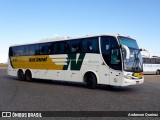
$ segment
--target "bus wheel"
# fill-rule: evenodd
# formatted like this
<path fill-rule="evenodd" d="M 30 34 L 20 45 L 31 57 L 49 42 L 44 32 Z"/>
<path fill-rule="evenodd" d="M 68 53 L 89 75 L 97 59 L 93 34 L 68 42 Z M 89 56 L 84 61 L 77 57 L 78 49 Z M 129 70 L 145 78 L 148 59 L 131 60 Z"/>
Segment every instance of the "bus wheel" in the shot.
<path fill-rule="evenodd" d="M 97 84 L 97 80 L 96 76 L 92 73 L 87 73 L 84 78 L 84 79 L 87 84 L 88 88 L 92 89 L 96 88 Z"/>
<path fill-rule="evenodd" d="M 157 70 L 156 73 L 158 75 L 160 75 L 160 70 Z"/>
<path fill-rule="evenodd" d="M 25 73 L 25 77 L 26 81 L 31 82 L 32 80 L 32 75 L 30 71 L 31 70 L 27 70 Z"/>
<path fill-rule="evenodd" d="M 25 79 L 24 76 L 24 74 L 22 70 L 18 70 L 18 71 L 17 75 L 19 80 L 22 81 Z"/>

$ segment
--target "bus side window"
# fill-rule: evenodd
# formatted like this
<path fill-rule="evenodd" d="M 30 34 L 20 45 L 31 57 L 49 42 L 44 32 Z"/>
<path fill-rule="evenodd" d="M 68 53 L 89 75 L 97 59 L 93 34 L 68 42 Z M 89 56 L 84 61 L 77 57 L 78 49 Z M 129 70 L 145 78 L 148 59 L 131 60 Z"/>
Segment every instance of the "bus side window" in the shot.
<path fill-rule="evenodd" d="M 99 53 L 99 46 L 98 41 L 98 37 L 94 37 L 90 38 L 86 38 L 82 40 L 82 52 L 83 52 L 86 53 L 84 52 L 89 53 Z"/>
<path fill-rule="evenodd" d="M 118 43 L 115 37 L 108 37 L 108 38 L 110 42 L 111 57 L 111 61 L 110 62 L 111 68 L 113 68 L 117 70 L 121 70 L 122 68 L 121 59 L 119 47 Z M 125 53 L 124 50 L 123 52 Z"/>
<path fill-rule="evenodd" d="M 51 44 L 48 44 L 46 50 L 47 48 L 48 54 L 64 54 L 65 48 L 65 43 L 63 42 L 55 42 Z"/>
<path fill-rule="evenodd" d="M 41 44 L 40 45 L 40 55 L 48 55 L 49 53 L 49 47 L 50 43 L 43 43 Z"/>
<path fill-rule="evenodd" d="M 158 59 L 155 58 L 155 64 L 158 64 Z"/>
<path fill-rule="evenodd" d="M 160 64 L 160 58 L 157 58 L 156 60 L 156 64 Z"/>
<path fill-rule="evenodd" d="M 60 42 L 59 45 L 60 45 L 59 52 L 60 54 L 64 54 L 65 52 L 65 42 Z"/>
<path fill-rule="evenodd" d="M 10 47 L 9 50 L 9 56 L 13 56 L 13 47 Z"/>
<path fill-rule="evenodd" d="M 146 58 L 146 63 L 150 64 L 151 62 L 149 58 Z"/>
<path fill-rule="evenodd" d="M 60 54 L 64 53 L 64 44 L 61 42 L 55 42 L 54 49 L 54 54 Z"/>
<path fill-rule="evenodd" d="M 65 49 L 64 53 L 67 54 L 69 53 L 69 45 L 66 40 L 65 45 Z"/>
<path fill-rule="evenodd" d="M 60 43 L 57 43 L 56 46 L 56 52 L 54 53 L 58 54 L 62 53 L 62 48 Z"/>
<path fill-rule="evenodd" d="M 87 52 L 87 41 L 86 43 L 87 39 L 88 38 L 84 38 L 82 41 L 82 51 L 83 53 Z"/>
<path fill-rule="evenodd" d="M 47 43 L 46 46 L 45 53 L 47 56 L 50 52 L 49 45 L 50 47 L 51 43 Z"/>
<path fill-rule="evenodd" d="M 109 51 L 110 47 L 109 44 L 109 40 L 102 40 L 102 44 L 101 42 L 102 46 L 102 48 L 101 48 L 103 52 L 102 54 L 104 54 L 109 55 Z M 103 38 L 104 37 L 100 38 L 103 39 Z"/>
<path fill-rule="evenodd" d="M 34 45 L 35 50 L 34 48 L 35 51 L 34 52 L 35 55 L 39 55 L 40 53 L 40 51 L 39 44 L 38 44 Z"/>
<path fill-rule="evenodd" d="M 45 54 L 45 46 L 43 45 L 44 46 L 40 46 L 40 54 L 43 55 Z"/>
<path fill-rule="evenodd" d="M 31 45 L 28 47 L 29 49 L 28 55 L 39 55 L 40 53 L 39 44 L 35 44 Z"/>
<path fill-rule="evenodd" d="M 66 45 L 65 45 L 67 49 L 68 52 L 71 53 L 79 53 L 81 50 L 81 44 L 80 40 L 70 40 L 72 41 L 67 41 Z"/>
<path fill-rule="evenodd" d="M 146 58 L 143 58 L 143 63 L 146 63 Z"/>
<path fill-rule="evenodd" d="M 29 47 L 27 46 L 22 46 L 22 56 L 27 56 L 29 51 Z"/>
<path fill-rule="evenodd" d="M 51 43 L 49 46 L 49 54 L 54 54 L 55 49 L 54 44 L 55 43 Z"/>
<path fill-rule="evenodd" d="M 115 64 L 115 65 L 120 63 L 120 59 L 119 50 L 117 49 L 112 49 L 111 52 L 111 64 Z"/>
<path fill-rule="evenodd" d="M 29 55 L 34 55 L 35 54 L 35 50 L 34 45 L 30 45 L 32 46 L 29 46 Z"/>
<path fill-rule="evenodd" d="M 155 64 L 155 59 L 153 57 L 151 60 L 151 64 Z"/>
<path fill-rule="evenodd" d="M 94 38 L 90 38 L 87 42 L 87 52 L 92 53 L 98 53 L 99 51 L 98 37 L 92 37 Z"/>
<path fill-rule="evenodd" d="M 13 47 L 13 56 L 19 56 L 19 47 Z"/>
<path fill-rule="evenodd" d="M 92 41 L 88 40 L 87 43 L 87 51 L 88 53 L 92 53 L 93 49 L 92 45 Z"/>
<path fill-rule="evenodd" d="M 44 55 L 45 53 L 45 44 L 41 44 L 40 47 L 40 55 Z"/>

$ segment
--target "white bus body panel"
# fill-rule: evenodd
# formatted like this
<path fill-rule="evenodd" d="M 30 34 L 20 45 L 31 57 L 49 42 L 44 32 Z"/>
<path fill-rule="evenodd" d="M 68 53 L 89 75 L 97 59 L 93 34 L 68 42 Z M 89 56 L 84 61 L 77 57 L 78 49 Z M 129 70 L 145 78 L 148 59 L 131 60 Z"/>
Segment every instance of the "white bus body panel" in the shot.
<path fill-rule="evenodd" d="M 85 73 L 90 72 L 94 73 L 96 75 L 98 84 L 102 84 L 116 86 L 121 86 L 136 85 L 138 80 L 138 84 L 142 84 L 144 80 L 145 79 L 137 79 L 139 80 L 132 79 L 128 79 L 124 78 L 124 75 L 129 73 L 128 72 L 124 72 L 117 70 L 110 69 L 109 66 L 105 65 L 102 59 L 100 54 L 90 54 L 86 53 L 85 57 L 82 64 L 80 71 L 72 70 L 70 70 L 70 66 L 68 66 L 68 70 L 47 70 L 30 69 L 30 70 L 32 73 L 32 78 L 43 79 L 67 81 L 80 82 L 84 82 L 83 80 Z M 10 60 L 8 63 L 8 75 L 14 76 L 17 77 L 17 73 L 19 69 L 13 69 L 10 64 Z M 26 69 L 22 69 L 25 74 Z M 57 58 L 58 54 L 56 57 Z M 53 55 L 52 57 L 54 57 Z"/>

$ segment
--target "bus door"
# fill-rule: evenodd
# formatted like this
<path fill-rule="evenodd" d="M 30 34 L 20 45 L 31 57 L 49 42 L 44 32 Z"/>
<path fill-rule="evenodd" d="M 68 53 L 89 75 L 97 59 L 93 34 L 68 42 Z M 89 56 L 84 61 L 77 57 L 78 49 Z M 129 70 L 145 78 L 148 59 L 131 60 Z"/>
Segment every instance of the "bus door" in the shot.
<path fill-rule="evenodd" d="M 110 55 L 110 85 L 114 85 L 117 86 L 121 85 L 122 77 L 122 64 L 121 59 L 120 52 L 119 48 L 113 48 L 112 50 L 111 48 Z"/>

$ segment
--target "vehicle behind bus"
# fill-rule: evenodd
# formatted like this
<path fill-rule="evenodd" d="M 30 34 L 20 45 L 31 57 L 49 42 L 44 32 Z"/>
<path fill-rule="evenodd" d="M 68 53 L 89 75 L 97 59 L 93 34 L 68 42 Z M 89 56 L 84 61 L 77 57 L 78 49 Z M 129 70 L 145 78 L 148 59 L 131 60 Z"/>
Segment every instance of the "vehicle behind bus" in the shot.
<path fill-rule="evenodd" d="M 151 58 L 146 56 L 146 58 L 144 55 L 143 60 L 143 68 L 144 74 L 155 74 L 160 75 L 160 57 L 156 56 L 152 56 Z"/>

